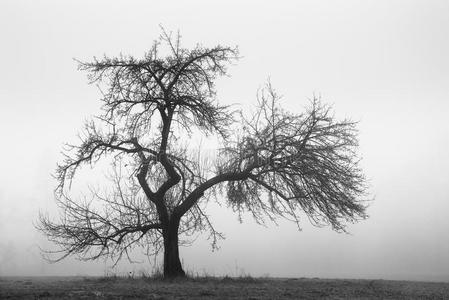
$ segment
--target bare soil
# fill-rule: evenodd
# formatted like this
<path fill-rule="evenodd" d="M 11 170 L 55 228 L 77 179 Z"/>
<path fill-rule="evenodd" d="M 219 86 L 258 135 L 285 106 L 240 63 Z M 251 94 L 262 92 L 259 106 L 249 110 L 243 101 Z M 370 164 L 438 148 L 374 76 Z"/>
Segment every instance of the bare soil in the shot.
<path fill-rule="evenodd" d="M 161 299 L 244 299 L 248 300 L 265 299 L 449 299 L 449 283 L 373 280 L 344 280 L 322 279 L 285 279 L 265 278 L 257 279 L 249 277 L 235 278 L 216 278 L 212 277 L 166 281 L 158 279 L 142 278 L 96 277 L 0 277 L 0 299 Z"/>

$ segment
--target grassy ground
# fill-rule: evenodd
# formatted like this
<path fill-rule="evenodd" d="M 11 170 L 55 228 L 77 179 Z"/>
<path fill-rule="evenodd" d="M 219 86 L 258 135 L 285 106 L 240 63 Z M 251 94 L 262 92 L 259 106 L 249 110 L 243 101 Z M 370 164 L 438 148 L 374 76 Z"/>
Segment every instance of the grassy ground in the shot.
<path fill-rule="evenodd" d="M 272 278 L 256 279 L 250 277 L 230 278 L 201 278 L 167 281 L 152 278 L 88 277 L 0 277 L 0 299 L 162 299 L 279 299 L 449 299 L 449 283 L 439 283 L 375 280 L 342 280 L 320 279 L 276 279 Z"/>

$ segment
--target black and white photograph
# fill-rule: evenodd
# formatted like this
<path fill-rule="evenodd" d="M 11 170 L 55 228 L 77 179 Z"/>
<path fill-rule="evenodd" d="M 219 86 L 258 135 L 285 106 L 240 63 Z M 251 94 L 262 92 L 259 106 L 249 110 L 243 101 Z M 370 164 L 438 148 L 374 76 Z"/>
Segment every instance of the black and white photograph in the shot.
<path fill-rule="evenodd" d="M 170 1 L 132 0 L 1 0 L 0 5 L 0 281 L 0 299 L 266 299 L 449 299 L 449 0 L 322 0 L 238 1 L 174 0 Z"/>

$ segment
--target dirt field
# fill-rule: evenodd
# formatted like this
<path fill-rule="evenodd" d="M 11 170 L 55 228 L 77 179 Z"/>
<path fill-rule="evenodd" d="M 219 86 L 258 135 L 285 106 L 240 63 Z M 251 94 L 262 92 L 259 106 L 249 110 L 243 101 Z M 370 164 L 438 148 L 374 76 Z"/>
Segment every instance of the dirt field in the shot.
<path fill-rule="evenodd" d="M 108 278 L 84 277 L 0 277 L 0 299 L 162 299 L 288 299 L 449 299 L 449 283 L 438 283 L 374 280 L 338 280 L 316 279 L 254 279 L 249 277 L 241 278 L 203 278 L 179 280 L 168 282 L 156 279 L 106 277 Z"/>

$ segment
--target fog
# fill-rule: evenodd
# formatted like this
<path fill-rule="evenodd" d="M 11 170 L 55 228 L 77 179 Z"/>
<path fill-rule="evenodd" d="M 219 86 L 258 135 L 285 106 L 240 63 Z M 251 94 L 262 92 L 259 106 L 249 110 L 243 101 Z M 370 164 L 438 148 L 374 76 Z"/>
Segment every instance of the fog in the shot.
<path fill-rule="evenodd" d="M 186 271 L 202 274 L 290 277 L 362 278 L 433 280 L 449 281 L 449 120 L 449 1 L 220 1 L 7 1 L 0 3 L 0 141 L 0 275 L 99 275 L 152 269 L 152 260 L 137 264 L 121 263 L 114 270 L 110 261 L 82 262 L 71 258 L 53 265 L 42 259 L 39 248 L 51 246 L 34 227 L 40 210 L 57 217 L 53 194 L 56 183 L 52 177 L 64 142 L 74 142 L 86 118 L 98 112 L 100 93 L 96 87 L 88 84 L 85 73 L 79 71 L 73 58 L 88 61 L 94 56 L 128 54 L 142 56 L 160 34 L 159 24 L 172 31 L 180 30 L 184 46 L 238 45 L 242 58 L 228 70 L 231 76 L 217 80 L 218 97 L 225 102 L 249 106 L 255 102 L 256 91 L 269 78 L 282 98 L 282 106 L 299 112 L 313 95 L 320 95 L 323 101 L 332 104 L 338 117 L 348 117 L 359 121 L 361 164 L 369 180 L 372 200 L 367 211 L 369 219 L 348 226 L 349 234 L 339 234 L 326 227 L 316 228 L 310 225 L 306 216 L 302 217 L 302 232 L 292 223 L 280 221 L 278 225 L 259 226 L 247 215 L 240 224 L 236 215 L 225 206 L 211 205 L 207 211 L 227 238 L 219 243 L 220 250 L 212 252 L 206 236 L 200 236 L 192 246 L 180 249 Z"/>

